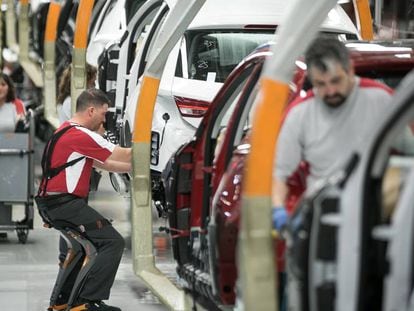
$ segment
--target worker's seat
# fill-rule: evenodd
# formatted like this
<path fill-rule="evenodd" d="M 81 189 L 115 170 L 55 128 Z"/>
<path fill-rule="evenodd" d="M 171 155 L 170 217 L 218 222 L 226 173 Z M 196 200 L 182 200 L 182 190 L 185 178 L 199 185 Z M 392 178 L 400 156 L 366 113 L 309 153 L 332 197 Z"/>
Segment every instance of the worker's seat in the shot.
<path fill-rule="evenodd" d="M 60 228 L 54 227 L 60 231 L 60 232 L 67 245 L 67 254 L 64 262 L 60 264 L 59 272 L 51 296 L 48 311 L 71 310 L 71 309 L 76 301 L 88 274 L 95 261 L 97 254 L 96 248 L 91 241 L 86 238 L 83 234 L 76 229 L 68 226 L 63 226 Z M 76 266 L 78 265 L 80 260 L 83 260 L 79 271 L 77 274 L 75 282 L 68 300 L 66 304 L 56 305 L 63 286 Z M 43 226 L 50 228 L 51 226 L 47 224 Z"/>

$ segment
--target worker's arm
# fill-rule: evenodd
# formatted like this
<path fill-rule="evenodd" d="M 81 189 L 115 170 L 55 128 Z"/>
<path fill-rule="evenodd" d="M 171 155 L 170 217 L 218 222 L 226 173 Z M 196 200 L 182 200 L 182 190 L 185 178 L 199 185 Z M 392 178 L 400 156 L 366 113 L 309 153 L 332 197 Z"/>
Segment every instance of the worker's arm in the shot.
<path fill-rule="evenodd" d="M 300 129 L 303 123 L 302 121 L 303 111 L 293 108 L 288 113 L 281 127 L 281 130 L 278 139 L 275 154 L 276 159 L 275 159 L 273 176 L 272 193 L 272 203 L 274 207 L 279 206 L 284 206 L 288 191 L 288 187 L 286 181 L 289 176 L 295 171 L 302 159 L 303 149 L 302 138 L 301 140 Z"/>
<path fill-rule="evenodd" d="M 273 181 L 272 198 L 272 205 L 275 206 L 284 206 L 288 191 L 288 188 L 286 182 L 285 182 L 280 179 L 276 177 L 275 177 Z"/>
<path fill-rule="evenodd" d="M 107 160 L 111 160 L 115 161 L 131 163 L 132 155 L 132 153 L 131 148 L 125 148 L 118 146 L 116 146 L 111 155 Z"/>
<path fill-rule="evenodd" d="M 125 162 L 113 160 L 109 158 L 103 163 L 95 160 L 93 166 L 107 171 L 118 173 L 126 173 L 131 172 L 131 162 Z"/>

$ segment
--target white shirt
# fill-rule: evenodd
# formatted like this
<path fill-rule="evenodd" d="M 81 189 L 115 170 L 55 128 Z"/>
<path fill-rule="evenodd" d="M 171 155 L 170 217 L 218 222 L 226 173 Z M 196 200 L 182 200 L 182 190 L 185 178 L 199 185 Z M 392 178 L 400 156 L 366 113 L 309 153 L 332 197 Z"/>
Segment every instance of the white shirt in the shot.
<path fill-rule="evenodd" d="M 4 103 L 4 104 L 0 106 L 0 131 L 1 133 L 10 132 L 14 132 L 17 120 L 17 114 L 15 106 L 13 103 Z"/>
<path fill-rule="evenodd" d="M 58 115 L 60 123 L 60 124 L 71 119 L 71 97 L 69 96 L 67 96 L 64 100 L 62 104 L 57 106 Z"/>

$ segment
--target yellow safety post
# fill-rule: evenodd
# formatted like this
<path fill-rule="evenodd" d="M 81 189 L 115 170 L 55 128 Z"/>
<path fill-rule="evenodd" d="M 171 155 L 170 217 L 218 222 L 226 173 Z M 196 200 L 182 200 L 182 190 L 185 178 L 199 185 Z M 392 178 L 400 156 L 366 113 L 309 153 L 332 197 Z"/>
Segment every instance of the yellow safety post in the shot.
<path fill-rule="evenodd" d="M 206 0 L 179 0 L 167 17 L 151 52 L 147 67 L 143 78 L 135 116 L 132 148 L 133 152 L 132 211 L 132 238 L 134 271 L 160 299 L 166 305 L 173 310 L 189 310 L 190 304 L 186 297 L 185 293 L 169 280 L 155 265 L 153 250 L 152 217 L 151 182 L 150 171 L 150 160 L 151 128 L 155 103 L 162 73 L 169 54 L 203 4 Z"/>
<path fill-rule="evenodd" d="M 94 0 L 81 0 L 78 9 L 76 19 L 74 39 L 74 45 L 72 57 L 71 86 L 71 113 L 74 114 L 76 107 L 76 100 L 79 95 L 86 87 L 86 53 L 88 34 L 90 21 L 94 4 Z"/>
<path fill-rule="evenodd" d="M 22 67 L 34 84 L 35 86 L 40 88 L 43 87 L 43 80 L 42 71 L 39 63 L 29 58 L 29 36 L 30 32 L 29 13 L 29 0 L 20 0 L 20 9 L 18 29 L 19 37 L 19 62 Z"/>
<path fill-rule="evenodd" d="M 48 100 L 44 100 L 44 114 L 47 121 L 56 129 L 59 125 L 59 121 L 57 113 L 56 98 L 56 80 L 55 59 L 56 43 L 57 29 L 61 8 L 61 4 L 55 1 L 51 1 L 49 6 L 46 24 L 44 43 L 44 81 L 43 98 Z"/>
<path fill-rule="evenodd" d="M 374 37 L 373 25 L 372 14 L 371 15 L 369 0 L 353 0 L 353 3 L 356 15 L 357 23 L 357 27 L 359 31 L 362 38 L 362 39 L 367 40 L 372 40 Z"/>
<path fill-rule="evenodd" d="M 273 57 L 267 60 L 264 66 L 260 85 L 261 91 L 261 99 L 256 111 L 253 122 L 251 140 L 251 149 L 245 168 L 245 178 L 242 201 L 241 224 L 238 246 L 238 269 L 241 282 L 241 294 L 243 302 L 244 310 L 278 310 L 277 287 L 274 249 L 271 234 L 271 209 L 272 177 L 275 149 L 284 107 L 288 98 L 289 90 L 288 84 L 293 76 L 294 64 L 298 57 L 303 54 L 309 44 L 316 35 L 318 28 L 335 4 L 337 0 L 320 0 L 305 2 L 300 0 L 296 0 L 291 3 L 291 7 L 277 31 L 277 37 L 276 44 L 272 47 Z"/>
<path fill-rule="evenodd" d="M 7 0 L 6 22 L 6 41 L 7 47 L 15 53 L 17 54 L 19 53 L 19 49 L 16 38 L 16 17 L 15 13 L 14 0 Z"/>

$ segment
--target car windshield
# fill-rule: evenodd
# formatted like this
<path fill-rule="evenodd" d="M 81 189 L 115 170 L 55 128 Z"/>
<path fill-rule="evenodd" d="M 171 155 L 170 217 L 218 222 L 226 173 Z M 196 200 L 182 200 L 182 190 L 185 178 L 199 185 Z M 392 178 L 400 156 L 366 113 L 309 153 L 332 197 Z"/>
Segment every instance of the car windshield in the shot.
<path fill-rule="evenodd" d="M 188 75 L 190 79 L 219 82 L 224 82 L 227 77 L 230 73 L 242 60 L 246 56 L 254 50 L 258 46 L 271 40 L 273 36 L 273 31 L 201 31 L 192 31 L 187 34 Z"/>

